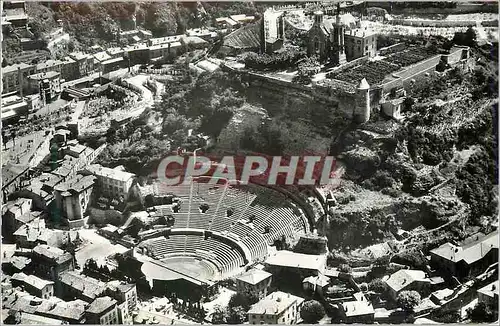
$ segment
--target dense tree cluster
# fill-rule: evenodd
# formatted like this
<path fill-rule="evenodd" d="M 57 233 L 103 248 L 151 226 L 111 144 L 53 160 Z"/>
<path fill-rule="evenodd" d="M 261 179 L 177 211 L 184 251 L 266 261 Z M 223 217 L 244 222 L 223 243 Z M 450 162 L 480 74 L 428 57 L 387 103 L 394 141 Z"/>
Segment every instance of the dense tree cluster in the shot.
<path fill-rule="evenodd" d="M 305 50 L 295 48 L 291 47 L 272 54 L 258 54 L 253 52 L 249 52 L 244 54 L 243 59 L 246 67 L 251 69 L 266 70 L 282 70 L 287 69 L 296 65 L 298 61 L 306 57 L 306 53 Z"/>
<path fill-rule="evenodd" d="M 360 247 L 364 247 L 383 240 L 386 234 L 392 230 L 396 221 L 392 219 L 387 219 L 385 214 L 382 212 L 346 212 L 342 213 L 333 213 L 329 218 L 329 225 L 327 235 L 330 241 L 328 242 L 329 246 L 344 246 L 351 249 Z"/>
<path fill-rule="evenodd" d="M 218 306 L 214 307 L 214 311 L 212 317 L 212 324 L 240 324 L 244 323 L 247 319 L 247 313 L 248 311 L 254 303 L 258 302 L 258 298 L 251 294 L 247 293 L 238 292 L 231 296 L 228 306 L 225 308 Z"/>
<path fill-rule="evenodd" d="M 295 81 L 302 84 L 310 84 L 312 77 L 320 71 L 320 63 L 316 57 L 307 57 L 298 63 L 298 73 L 294 80 Z"/>
<path fill-rule="evenodd" d="M 304 302 L 300 311 L 300 315 L 302 319 L 303 319 L 305 323 L 315 324 L 323 318 L 325 314 L 325 310 L 322 304 L 319 302 L 315 300 L 311 300 Z"/>
<path fill-rule="evenodd" d="M 497 208 L 496 196 L 493 188 L 496 183 L 497 178 L 495 161 L 493 157 L 493 149 L 483 150 L 470 157 L 466 165 L 456 173 L 457 194 L 462 201 L 470 205 L 471 209 L 471 218 L 477 223 L 481 216 L 494 216 Z"/>
<path fill-rule="evenodd" d="M 467 311 L 468 318 L 474 323 L 490 323 L 494 322 L 498 320 L 498 307 L 493 304 L 489 305 L 483 302 L 475 304 L 477 305 L 472 308 L 468 308 Z"/>
<path fill-rule="evenodd" d="M 408 291 L 403 291 L 397 295 L 397 303 L 399 307 L 408 312 L 412 312 L 414 308 L 420 304 L 421 302 L 421 298 L 420 294 L 416 291 L 412 290 Z"/>

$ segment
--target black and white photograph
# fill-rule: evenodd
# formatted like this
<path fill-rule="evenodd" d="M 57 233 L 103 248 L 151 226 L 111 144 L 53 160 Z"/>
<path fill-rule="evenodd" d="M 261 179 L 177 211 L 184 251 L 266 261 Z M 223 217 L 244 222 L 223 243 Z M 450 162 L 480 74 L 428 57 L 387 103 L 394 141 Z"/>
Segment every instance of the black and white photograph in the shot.
<path fill-rule="evenodd" d="M 1 108 L 1 323 L 28 325 L 107 324 L 129 325 L 250 324 L 499 324 L 498 77 L 499 1 L 123 1 L 59 1 L 1 0 Z"/>

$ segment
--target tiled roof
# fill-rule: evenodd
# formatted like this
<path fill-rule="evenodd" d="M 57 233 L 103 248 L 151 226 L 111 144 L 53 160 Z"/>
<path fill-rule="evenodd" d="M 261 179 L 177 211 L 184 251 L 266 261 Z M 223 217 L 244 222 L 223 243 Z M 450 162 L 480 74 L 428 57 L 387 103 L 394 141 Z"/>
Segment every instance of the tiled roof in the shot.
<path fill-rule="evenodd" d="M 265 271 L 257 269 L 252 269 L 248 271 L 237 277 L 237 280 L 243 281 L 243 282 L 254 285 L 259 283 L 266 279 L 267 279 L 273 275 Z"/>
<path fill-rule="evenodd" d="M 302 269 L 319 270 L 323 270 L 326 265 L 326 255 L 314 255 L 302 254 L 289 251 L 281 250 L 269 256 L 266 261 L 266 264 L 271 265 Z"/>
<path fill-rule="evenodd" d="M 20 324 L 23 325 L 62 325 L 63 321 L 59 319 L 54 318 L 50 318 L 34 314 L 26 313 L 22 313 L 20 316 Z"/>
<path fill-rule="evenodd" d="M 2 188 L 3 188 L 8 185 L 14 180 L 21 174 L 25 172 L 29 167 L 24 165 L 16 164 L 9 162 L 7 162 L 2 168 Z"/>
<path fill-rule="evenodd" d="M 12 276 L 12 279 L 15 280 L 23 282 L 36 288 L 39 290 L 41 290 L 48 285 L 54 284 L 54 282 L 45 280 L 40 278 L 33 275 L 27 275 L 21 272 L 22 273 L 17 273 Z"/>
<path fill-rule="evenodd" d="M 129 180 L 135 176 L 134 174 L 109 168 L 105 167 L 95 164 L 86 167 L 87 171 L 97 176 L 101 176 L 116 180 L 125 181 Z"/>
<path fill-rule="evenodd" d="M 260 48 L 260 38 L 261 28 L 260 23 L 255 23 L 244 26 L 234 31 L 225 37 L 224 38 L 223 45 L 228 47 L 240 49 L 256 48 Z"/>
<path fill-rule="evenodd" d="M 279 314 L 295 303 L 299 304 L 304 301 L 304 299 L 285 292 L 278 291 L 273 293 L 272 293 L 252 306 L 248 312 L 250 314 L 258 314 L 275 315 Z"/>
<path fill-rule="evenodd" d="M 100 297 L 95 299 L 90 305 L 87 310 L 87 312 L 95 314 L 100 314 L 106 311 L 115 305 L 116 305 L 117 301 L 114 299 L 108 296 L 103 296 L 105 297 Z"/>
<path fill-rule="evenodd" d="M 49 246 L 47 245 L 37 245 L 33 250 L 35 253 L 48 259 L 54 260 L 57 263 L 62 263 L 73 259 L 71 255 L 58 248 Z"/>
<path fill-rule="evenodd" d="M 108 282 L 107 285 L 108 288 L 113 291 L 117 291 L 117 290 L 123 293 L 125 293 L 131 290 L 136 287 L 136 285 L 131 283 L 127 283 L 122 281 L 116 280 L 115 280 Z"/>
<path fill-rule="evenodd" d="M 79 193 L 80 192 L 94 185 L 96 177 L 92 175 L 84 176 L 77 174 L 76 176 L 65 182 L 57 185 L 55 188 L 56 191 L 64 192 L 67 191 L 71 192 L 71 191 Z"/>
<path fill-rule="evenodd" d="M 496 296 L 498 297 L 500 293 L 499 290 L 499 280 L 497 280 L 477 290 L 477 292 L 487 296 L 493 298 Z"/>
<path fill-rule="evenodd" d="M 495 231 L 487 235 L 463 246 L 457 246 L 451 243 L 446 243 L 435 249 L 431 250 L 431 253 L 456 263 L 463 260 L 469 265 L 480 260 L 485 256 L 493 249 L 498 249 L 498 231 Z"/>
<path fill-rule="evenodd" d="M 374 309 L 372 305 L 369 301 L 351 301 L 342 303 L 342 306 L 346 317 L 362 316 L 372 314 L 374 314 Z"/>
<path fill-rule="evenodd" d="M 60 282 L 76 290 L 86 297 L 92 300 L 98 296 L 104 293 L 106 289 L 106 283 L 90 277 L 82 275 L 75 271 L 70 271 L 61 274 L 59 278 Z"/>
<path fill-rule="evenodd" d="M 10 73 L 17 71 L 19 69 L 22 71 L 26 69 L 32 68 L 34 67 L 33 65 L 29 65 L 25 63 L 19 63 L 21 64 L 16 64 L 7 66 L 1 69 L 4 75 Z"/>
<path fill-rule="evenodd" d="M 414 282 L 419 281 L 425 282 L 430 281 L 426 277 L 425 272 L 418 270 L 402 270 L 398 271 L 394 273 L 386 280 L 386 285 L 396 292 L 398 292 L 402 290 Z"/>

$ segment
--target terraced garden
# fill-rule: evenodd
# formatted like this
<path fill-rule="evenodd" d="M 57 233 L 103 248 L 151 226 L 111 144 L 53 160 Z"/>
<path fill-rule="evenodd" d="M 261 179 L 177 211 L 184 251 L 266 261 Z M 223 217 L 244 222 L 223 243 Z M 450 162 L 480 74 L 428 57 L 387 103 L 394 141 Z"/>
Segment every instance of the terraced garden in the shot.
<path fill-rule="evenodd" d="M 400 69 L 400 66 L 381 60 L 379 61 L 370 61 L 359 65 L 350 69 L 337 71 L 332 73 L 327 76 L 328 78 L 343 81 L 351 84 L 358 85 L 363 78 L 366 78 L 370 85 L 374 85 L 379 83 L 383 80 L 385 76 Z"/>

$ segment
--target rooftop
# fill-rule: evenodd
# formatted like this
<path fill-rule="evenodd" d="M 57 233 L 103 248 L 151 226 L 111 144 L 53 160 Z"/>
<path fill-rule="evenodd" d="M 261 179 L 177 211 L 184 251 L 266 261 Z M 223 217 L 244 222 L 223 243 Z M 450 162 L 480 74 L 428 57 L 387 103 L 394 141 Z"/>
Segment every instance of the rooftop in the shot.
<path fill-rule="evenodd" d="M 9 211 L 17 217 L 22 215 L 30 211 L 32 203 L 32 199 L 19 197 L 15 200 L 11 201 L 8 201 L 4 208 L 8 211 Z M 24 208 L 27 211 L 23 211 Z"/>
<path fill-rule="evenodd" d="M 85 176 L 78 174 L 72 178 L 63 183 L 57 185 L 54 189 L 60 192 L 79 193 L 93 186 L 95 182 L 96 177 L 91 175 Z"/>
<path fill-rule="evenodd" d="M 291 251 L 282 250 L 276 252 L 268 257 L 265 264 L 271 265 L 288 267 L 292 267 L 302 269 L 318 270 L 323 271 L 326 265 L 326 255 L 312 255 L 296 253 Z"/>
<path fill-rule="evenodd" d="M 135 284 L 123 282 L 124 281 L 114 280 L 109 282 L 108 281 L 107 286 L 108 288 L 113 291 L 118 291 L 124 293 L 125 293 L 135 288 L 136 286 Z"/>
<path fill-rule="evenodd" d="M 69 54 L 69 56 L 75 60 L 79 61 L 80 60 L 86 59 L 93 56 L 89 55 L 91 54 L 87 54 L 82 52 L 74 52 Z"/>
<path fill-rule="evenodd" d="M 431 250 L 431 253 L 456 263 L 463 260 L 469 265 L 481 259 L 489 253 L 493 249 L 498 249 L 498 231 L 495 231 L 483 237 L 478 237 L 476 241 L 470 242 L 462 246 L 458 246 L 448 242 L 435 249 Z"/>
<path fill-rule="evenodd" d="M 497 280 L 477 290 L 477 292 L 492 298 L 496 297 L 494 296 L 498 297 L 500 293 L 499 288 L 499 280 Z"/>
<path fill-rule="evenodd" d="M 170 36 L 158 38 L 153 38 L 149 40 L 149 44 L 152 45 L 157 45 L 162 44 L 175 42 L 179 42 L 181 39 L 182 35 L 176 35 L 174 36 Z"/>
<path fill-rule="evenodd" d="M 8 185 L 13 181 L 21 174 L 28 170 L 29 167 L 24 165 L 11 163 L 12 162 L 7 162 L 2 168 L 2 188 L 6 187 Z"/>
<path fill-rule="evenodd" d="M 273 276 L 272 275 L 272 274 L 262 270 L 253 268 L 253 269 L 249 270 L 246 272 L 237 277 L 236 279 L 249 284 L 255 285 Z"/>
<path fill-rule="evenodd" d="M 371 302 L 364 299 L 365 300 L 351 301 L 342 303 L 342 306 L 346 317 L 361 316 L 372 314 L 375 312 Z"/>
<path fill-rule="evenodd" d="M 42 312 L 52 317 L 61 317 L 65 319 L 76 320 L 80 320 L 83 318 L 85 311 L 86 306 L 89 304 L 81 300 L 76 300 L 67 302 L 60 301 L 56 304 L 49 307 L 51 308 Z"/>
<path fill-rule="evenodd" d="M 421 281 L 426 282 L 430 281 L 426 277 L 425 272 L 418 270 L 408 270 L 402 269 L 392 274 L 386 281 L 386 283 L 393 291 L 398 292 L 405 288 L 411 284 L 416 281 Z"/>
<path fill-rule="evenodd" d="M 23 325 L 62 325 L 63 321 L 59 319 L 51 318 L 46 317 L 35 314 L 27 313 L 21 313 L 20 316 L 20 324 Z"/>
<path fill-rule="evenodd" d="M 329 285 L 330 282 L 329 277 L 322 275 L 318 275 L 316 276 L 311 276 L 304 278 L 303 283 L 309 283 L 313 284 L 317 286 L 324 287 L 328 285 Z"/>
<path fill-rule="evenodd" d="M 108 296 L 103 296 L 105 297 L 100 297 L 95 299 L 90 305 L 87 310 L 87 312 L 94 314 L 102 314 L 115 305 L 116 305 L 117 301 L 114 299 Z"/>
<path fill-rule="evenodd" d="M 134 174 L 105 167 L 102 166 L 97 164 L 93 164 L 86 167 L 86 170 L 91 173 L 97 176 L 106 177 L 111 179 L 123 181 L 127 181 L 135 176 Z"/>
<path fill-rule="evenodd" d="M 13 256 L 9 258 L 8 261 L 12 266 L 18 270 L 22 271 L 27 265 L 31 263 L 31 259 L 27 257 L 21 256 Z M 3 261 L 5 262 L 6 260 L 4 259 Z"/>
<path fill-rule="evenodd" d="M 30 285 L 35 288 L 39 290 L 41 290 L 47 286 L 52 284 L 53 286 L 54 282 L 42 279 L 36 276 L 32 275 L 25 275 L 27 274 L 20 272 L 22 273 L 17 273 L 12 276 L 12 279 L 15 280 L 23 282 L 26 284 Z"/>
<path fill-rule="evenodd" d="M 54 230 L 50 229 L 46 229 L 45 226 L 44 220 L 39 221 L 34 221 L 30 223 L 21 226 L 14 232 L 14 236 L 18 237 L 22 237 L 26 238 L 26 241 L 34 243 L 38 241 L 44 243 L 48 243 L 49 239 L 51 239 L 55 232 Z"/>
<path fill-rule="evenodd" d="M 49 79 L 57 77 L 61 74 L 60 73 L 55 71 L 46 71 L 48 72 L 43 72 L 31 75 L 27 78 L 34 80 L 38 80 Z"/>
<path fill-rule="evenodd" d="M 112 64 L 118 62 L 126 60 L 122 57 L 118 57 L 116 58 L 112 58 L 108 60 L 102 62 L 101 64 L 104 65 Z"/>
<path fill-rule="evenodd" d="M 340 15 L 340 22 L 341 24 L 350 28 L 354 28 L 356 25 L 356 19 L 349 13 L 344 14 Z M 336 24 L 336 18 L 332 18 L 328 19 L 324 19 L 323 21 L 322 28 L 324 32 L 328 35 L 333 32 L 334 28 Z"/>
<path fill-rule="evenodd" d="M 34 68 L 34 65 L 30 65 L 25 63 L 21 63 L 19 64 L 9 65 L 3 68 L 2 69 L 3 74 L 6 74 L 14 72 L 20 69 L 21 71 L 27 69 Z"/>
<path fill-rule="evenodd" d="M 287 293 L 279 291 L 267 295 L 267 297 L 261 300 L 252 306 L 248 312 L 248 314 L 257 314 L 274 315 L 278 315 L 284 311 L 294 303 L 301 304 L 304 300 L 303 298 Z"/>
<path fill-rule="evenodd" d="M 55 66 L 61 65 L 63 62 L 59 60 L 54 60 L 50 59 L 38 64 L 37 64 L 36 68 L 38 71 L 41 70 L 54 67 Z"/>
<path fill-rule="evenodd" d="M 76 290 L 89 299 L 92 300 L 105 292 L 106 288 L 106 283 L 90 277 L 82 275 L 75 271 L 69 271 L 61 274 L 59 278 L 60 282 Z"/>
<path fill-rule="evenodd" d="M 355 28 L 357 29 L 352 29 L 345 33 L 345 35 L 354 36 L 352 37 L 362 38 L 371 36 L 376 34 L 372 29 L 364 28 Z"/>
<path fill-rule="evenodd" d="M 95 59 L 96 59 L 101 62 L 104 61 L 111 59 L 111 57 L 107 52 L 103 51 L 96 53 L 93 55 Z"/>
<path fill-rule="evenodd" d="M 60 264 L 73 259 L 71 255 L 71 254 L 65 252 L 61 249 L 41 244 L 42 245 L 37 245 L 33 250 L 33 252 L 39 255 L 48 259 L 54 260 L 56 263 Z"/>

